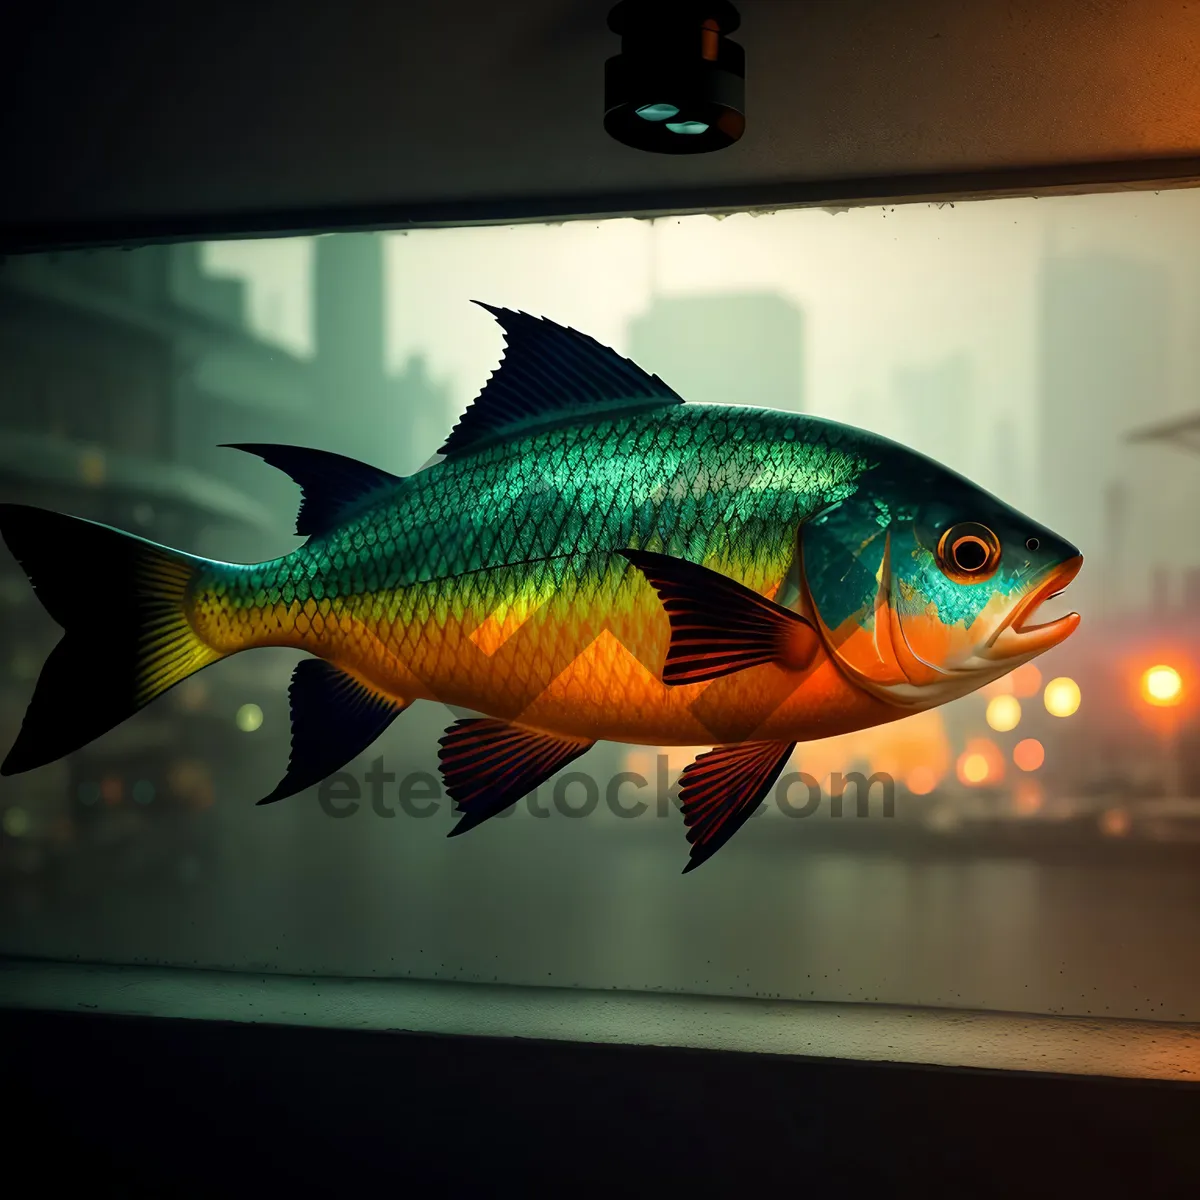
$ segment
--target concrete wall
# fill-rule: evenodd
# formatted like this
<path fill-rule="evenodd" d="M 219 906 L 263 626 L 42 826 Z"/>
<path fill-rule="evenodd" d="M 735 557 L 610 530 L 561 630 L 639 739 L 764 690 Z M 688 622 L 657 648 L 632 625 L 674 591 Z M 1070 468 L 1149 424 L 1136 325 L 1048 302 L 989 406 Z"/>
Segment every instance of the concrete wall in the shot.
<path fill-rule="evenodd" d="M 703 207 L 772 205 L 1055 185 L 1091 186 L 1123 177 L 1200 177 L 1200 5 L 1181 0 L 739 0 L 743 26 L 734 37 L 747 49 L 748 130 L 741 143 L 722 153 L 671 159 L 630 150 L 608 139 L 601 128 L 603 60 L 619 47 L 605 23 L 609 0 L 444 1 L 422 5 L 346 0 L 335 7 L 312 0 L 214 0 L 202 5 L 94 5 L 47 0 L 6 16 L 7 68 L 0 82 L 0 135 L 7 177 L 0 195 L 0 247 L 81 236 L 297 231 L 303 229 Z"/>

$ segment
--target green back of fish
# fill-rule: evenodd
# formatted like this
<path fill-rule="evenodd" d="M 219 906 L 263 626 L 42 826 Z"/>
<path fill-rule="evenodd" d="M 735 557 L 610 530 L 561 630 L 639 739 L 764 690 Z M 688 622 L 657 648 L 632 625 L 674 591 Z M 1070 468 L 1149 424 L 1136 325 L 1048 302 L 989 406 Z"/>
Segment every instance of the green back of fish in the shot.
<path fill-rule="evenodd" d="M 580 572 L 590 558 L 624 547 L 649 549 L 699 562 L 719 562 L 744 573 L 763 557 L 775 560 L 806 517 L 850 493 L 867 460 L 864 449 L 837 426 L 791 414 L 748 408 L 689 405 L 629 418 L 559 426 L 439 463 L 406 480 L 392 496 L 297 552 L 295 565 L 341 595 L 404 589 L 416 584 L 459 579 L 483 571 L 560 561 L 562 570 Z"/>

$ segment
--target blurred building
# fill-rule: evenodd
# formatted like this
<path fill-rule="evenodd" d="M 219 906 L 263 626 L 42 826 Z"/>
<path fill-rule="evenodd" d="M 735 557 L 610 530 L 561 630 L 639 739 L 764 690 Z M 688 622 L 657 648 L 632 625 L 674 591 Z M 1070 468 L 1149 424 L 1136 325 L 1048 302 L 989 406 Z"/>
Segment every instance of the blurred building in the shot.
<path fill-rule="evenodd" d="M 313 246 L 315 352 L 306 357 L 252 331 L 244 281 L 208 275 L 202 245 L 22 257 L 0 265 L 0 497 L 73 513 L 199 554 L 237 562 L 269 558 L 292 548 L 299 493 L 295 483 L 257 458 L 224 448 L 223 443 L 281 442 L 321 447 L 407 473 L 429 458 L 448 429 L 449 391 L 414 357 L 393 375 L 384 355 L 384 238 L 354 235 L 315 239 Z M 266 649 L 200 673 L 67 760 L 1 783 L 0 810 L 20 836 L 0 841 L 0 854 L 21 853 L 34 881 L 42 868 L 90 838 L 115 848 L 136 843 L 139 863 L 191 878 L 231 809 L 216 802 L 251 803 L 277 779 L 289 748 L 288 681 L 293 659 Z M 10 555 L 0 550 L 0 738 L 14 737 L 42 664 L 60 635 Z M 212 808 L 214 815 L 193 821 L 194 813 Z"/>
<path fill-rule="evenodd" d="M 383 460 L 397 451 L 405 434 L 405 418 L 389 393 L 385 368 L 384 329 L 385 278 L 382 238 L 374 234 L 348 234 L 316 239 L 313 281 L 316 353 L 314 364 L 324 420 L 335 440 L 329 448 L 390 470 L 391 462 Z"/>
<path fill-rule="evenodd" d="M 630 357 L 644 369 L 657 375 L 685 399 L 695 403 L 744 404 L 797 412 L 805 410 L 803 310 L 782 295 L 770 291 L 665 297 L 655 297 L 647 310 L 630 323 Z"/>
<path fill-rule="evenodd" d="M 198 413 L 241 410 L 255 402 L 297 411 L 312 406 L 309 364 L 255 338 L 246 328 L 241 284 L 204 276 L 197 245 L 24 256 L 0 264 L 0 488 L 5 499 L 75 514 L 194 552 L 206 552 L 212 539 L 228 546 L 267 537 L 274 521 L 270 508 L 220 470 L 208 467 Z M 70 844 L 73 832 L 99 822 L 110 836 L 120 828 L 131 834 L 148 821 L 157 828 L 146 862 L 181 853 L 177 824 L 156 819 L 212 805 L 223 763 L 248 761 L 232 714 L 262 680 L 233 665 L 174 691 L 134 719 L 63 761 L 5 783 L 5 804 L 23 814 L 25 845 Z M 0 715 L 6 742 L 15 734 L 40 667 L 61 634 L 42 609 L 18 565 L 5 552 L 0 559 Z M 81 580 L 81 586 L 104 587 L 104 580 Z"/>
<path fill-rule="evenodd" d="M 143 481 L 166 508 L 216 512 L 236 518 L 239 510 L 233 493 L 222 496 L 235 507 L 228 513 L 214 490 L 187 469 L 174 473 L 174 500 L 151 477 L 155 463 L 193 467 L 191 434 L 194 411 L 200 404 L 222 406 L 249 395 L 269 402 L 282 396 L 295 408 L 307 382 L 307 365 L 251 336 L 246 330 L 241 284 L 204 277 L 199 264 L 199 246 L 153 246 L 135 251 L 101 251 L 13 258 L 0 267 L 0 425 L 10 435 L 19 435 L 30 480 L 38 470 L 51 471 L 49 456 L 69 446 L 122 457 L 129 470 L 148 472 Z M 106 473 L 105 491 L 131 494 L 135 481 Z"/>
<path fill-rule="evenodd" d="M 430 377 L 424 357 L 415 354 L 395 373 L 388 370 L 386 347 L 386 239 L 378 234 L 342 234 L 316 240 L 314 269 L 315 365 L 323 440 L 316 443 L 400 474 L 416 470 L 435 453 L 451 427 L 448 387 Z"/>
<path fill-rule="evenodd" d="M 428 362 L 422 354 L 414 354 L 407 359 L 399 371 L 391 375 L 388 381 L 387 396 L 403 426 L 397 451 L 402 455 L 397 468 L 403 475 L 419 469 L 437 452 L 460 415 L 451 409 L 452 392 L 447 382 L 435 379 L 429 372 Z"/>
<path fill-rule="evenodd" d="M 1170 280 L 1165 270 L 1136 259 L 1109 254 L 1088 253 L 1068 255 L 1048 254 L 1043 261 L 1039 289 L 1039 468 L 1036 483 L 1041 496 L 1038 516 L 1077 544 L 1092 561 L 1071 589 L 1084 602 L 1100 601 L 1104 590 L 1121 592 L 1124 578 L 1145 576 L 1149 560 L 1171 541 L 1171 531 L 1153 528 L 1151 491 L 1159 485 L 1151 472 L 1133 472 L 1133 460 L 1124 443 L 1127 432 L 1136 424 L 1151 422 L 1166 409 L 1170 356 Z M 1130 556 L 1118 565 L 1099 561 L 1111 543 L 1103 498 L 1106 487 L 1119 480 L 1127 484 L 1123 502 L 1133 514 L 1145 513 L 1137 543 L 1124 547 Z"/>
<path fill-rule="evenodd" d="M 902 429 L 899 440 L 951 468 L 969 476 L 974 476 L 978 469 L 976 447 L 972 445 L 970 423 L 972 394 L 971 363 L 966 353 L 956 352 L 932 364 L 897 369 L 893 376 L 893 390 L 898 418 Z"/>
<path fill-rule="evenodd" d="M 990 440 L 990 454 L 985 462 L 980 464 L 978 482 L 1000 497 L 1019 507 L 1027 505 L 1025 464 L 1020 453 L 1016 422 L 1010 414 L 1003 414 L 997 419 Z"/>

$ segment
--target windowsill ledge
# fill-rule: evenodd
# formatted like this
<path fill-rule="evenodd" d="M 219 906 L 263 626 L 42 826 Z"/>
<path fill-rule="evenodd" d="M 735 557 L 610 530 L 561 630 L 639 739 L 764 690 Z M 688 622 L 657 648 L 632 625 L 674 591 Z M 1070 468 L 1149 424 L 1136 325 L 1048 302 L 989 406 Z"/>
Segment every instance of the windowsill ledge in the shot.
<path fill-rule="evenodd" d="M 607 992 L 430 981 L 281 976 L 181 969 L 0 960 L 0 1008 L 95 1012 L 148 1017 L 704 1049 L 829 1059 L 1200 1082 L 1200 1026 L 1153 1022 L 618 991 Z"/>

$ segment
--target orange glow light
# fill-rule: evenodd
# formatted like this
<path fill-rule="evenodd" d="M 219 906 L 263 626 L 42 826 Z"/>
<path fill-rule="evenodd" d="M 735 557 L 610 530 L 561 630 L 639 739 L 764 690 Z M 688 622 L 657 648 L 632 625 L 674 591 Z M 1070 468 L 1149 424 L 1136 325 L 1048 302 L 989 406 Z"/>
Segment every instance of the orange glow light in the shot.
<path fill-rule="evenodd" d="M 933 769 L 927 766 L 917 766 L 906 776 L 905 785 L 909 792 L 915 795 L 927 795 L 936 787 L 938 780 L 938 775 Z"/>
<path fill-rule="evenodd" d="M 957 760 L 956 769 L 957 776 L 962 783 L 973 786 L 985 783 L 992 784 L 997 783 L 1003 778 L 1005 771 L 1005 757 L 995 742 L 985 738 L 975 738 L 968 741 L 964 750 Z"/>
<path fill-rule="evenodd" d="M 1174 706 L 1181 702 L 1183 694 L 1183 685 L 1181 676 L 1175 668 L 1162 664 L 1149 667 L 1143 674 L 1141 680 L 1141 693 L 1147 703 L 1160 707 Z"/>
<path fill-rule="evenodd" d="M 1031 816 L 1041 810 L 1043 801 L 1042 788 L 1033 780 L 1022 780 L 1017 787 L 1014 800 L 1015 811 L 1022 816 Z"/>
<path fill-rule="evenodd" d="M 1015 672 L 990 682 L 980 689 L 980 695 L 988 699 L 1000 696 L 1014 695 L 1013 679 Z"/>
<path fill-rule="evenodd" d="M 984 782 L 989 774 L 987 758 L 978 752 L 962 756 L 959 765 L 959 775 L 966 784 L 976 784 Z"/>
<path fill-rule="evenodd" d="M 938 782 L 954 771 L 954 751 L 950 745 L 941 711 L 934 709 L 914 714 L 896 722 L 800 745 L 793 757 L 790 770 L 806 772 L 824 785 L 832 773 L 863 768 L 863 764 L 871 762 L 871 771 L 884 771 L 900 782 L 921 769 L 931 771 Z M 679 763 L 680 771 L 690 760 L 687 750 Z"/>
<path fill-rule="evenodd" d="M 1035 771 L 1043 765 L 1045 758 L 1044 748 L 1038 740 L 1030 738 L 1021 741 L 1013 748 L 1013 761 L 1018 768 L 1023 771 Z"/>
<path fill-rule="evenodd" d="M 1045 707 L 1052 716 L 1063 718 L 1071 716 L 1078 710 L 1081 700 L 1081 695 L 1078 683 L 1067 677 L 1060 677 L 1050 681 L 1045 687 L 1044 696 Z"/>
<path fill-rule="evenodd" d="M 1125 837 L 1130 831 L 1132 823 L 1128 812 L 1122 809 L 1108 809 L 1102 815 L 1100 821 L 1102 832 L 1106 835 L 1112 837 Z"/>
<path fill-rule="evenodd" d="M 1019 700 L 1012 694 L 996 696 L 989 702 L 986 712 L 986 719 L 989 726 L 999 732 L 1009 732 L 1019 724 L 1021 717 L 1021 708 Z"/>
<path fill-rule="evenodd" d="M 1016 669 L 1010 676 L 1012 684 L 1012 693 L 1019 698 L 1027 698 L 1036 695 L 1041 687 L 1042 677 L 1040 670 L 1033 663 L 1027 663 Z"/>

